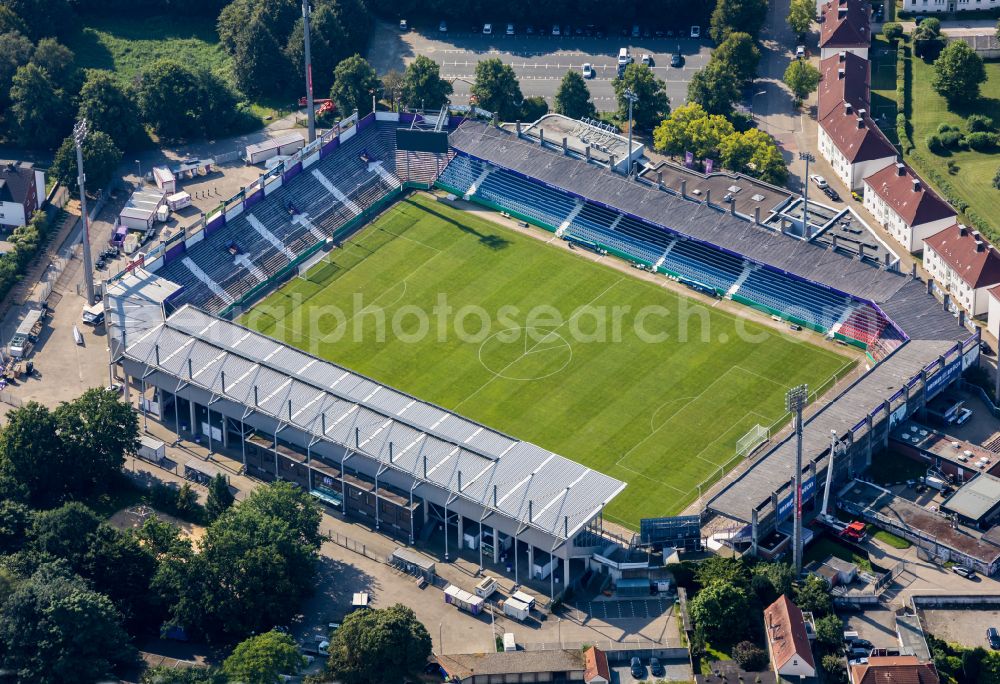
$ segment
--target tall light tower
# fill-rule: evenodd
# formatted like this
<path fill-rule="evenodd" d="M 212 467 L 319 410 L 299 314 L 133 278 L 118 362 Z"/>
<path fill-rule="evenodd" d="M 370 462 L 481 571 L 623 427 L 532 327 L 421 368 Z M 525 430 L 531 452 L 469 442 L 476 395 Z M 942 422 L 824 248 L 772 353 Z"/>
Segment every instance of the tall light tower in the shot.
<path fill-rule="evenodd" d="M 95 298 L 95 290 L 91 257 L 89 231 L 89 221 L 86 202 L 85 177 L 83 162 L 82 147 L 88 132 L 88 127 L 86 119 L 82 119 L 75 124 L 73 131 L 78 169 L 78 180 L 81 210 L 84 278 L 86 288 L 87 306 L 93 305 Z"/>
<path fill-rule="evenodd" d="M 309 0 L 302 0 L 302 10 L 304 30 L 304 51 L 306 86 L 306 96 L 308 123 L 308 142 L 314 141 L 315 137 L 315 120 L 314 101 L 311 70 L 310 25 L 310 21 L 311 9 L 309 4 Z"/>
<path fill-rule="evenodd" d="M 802 453 L 803 443 L 802 428 L 803 424 L 802 417 L 803 411 L 808 399 L 808 386 L 804 384 L 791 388 L 786 394 L 786 409 L 795 414 L 796 457 L 794 479 L 794 509 L 793 560 L 796 576 L 800 576 L 802 572 L 803 556 L 802 521 Z"/>
<path fill-rule="evenodd" d="M 815 156 L 808 152 L 799 152 L 799 159 L 806 162 L 805 177 L 803 187 L 803 236 L 809 240 L 808 198 L 809 168 L 810 163 L 816 161 Z"/>
<path fill-rule="evenodd" d="M 632 162 L 631 158 L 632 150 L 632 137 L 633 115 L 633 104 L 638 101 L 638 97 L 633 90 L 630 88 L 625 90 L 623 94 L 629 104 L 629 123 L 628 140 L 627 163 L 627 173 L 626 175 L 630 177 L 632 173 Z"/>

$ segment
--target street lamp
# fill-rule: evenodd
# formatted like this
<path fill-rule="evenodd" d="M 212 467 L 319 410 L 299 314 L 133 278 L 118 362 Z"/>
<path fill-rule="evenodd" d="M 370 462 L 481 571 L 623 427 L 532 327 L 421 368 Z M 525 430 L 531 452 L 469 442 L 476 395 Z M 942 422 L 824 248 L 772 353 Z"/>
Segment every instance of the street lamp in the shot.
<path fill-rule="evenodd" d="M 751 119 L 755 118 L 753 117 L 753 98 L 761 95 L 765 95 L 767 92 L 762 90 L 751 95 L 750 102 L 750 108 L 749 106 L 750 111 Z"/>
<path fill-rule="evenodd" d="M 794 414 L 795 418 L 794 426 L 796 438 L 796 456 L 794 478 L 794 508 L 793 515 L 794 519 L 793 534 L 793 562 L 797 578 L 802 572 L 803 553 L 802 524 L 802 481 L 801 477 L 802 465 L 802 422 L 803 410 L 808 400 L 808 385 L 802 384 L 789 389 L 786 394 L 786 409 Z"/>
<path fill-rule="evenodd" d="M 627 176 L 631 177 L 632 171 L 632 138 L 633 116 L 633 104 L 638 101 L 638 97 L 632 89 L 629 88 L 624 91 L 623 95 L 629 104 L 629 124 L 628 139 L 627 162 Z"/>
<path fill-rule="evenodd" d="M 803 185 L 803 234 L 806 239 L 809 239 L 808 199 L 809 166 L 811 162 L 816 162 L 815 156 L 808 152 L 799 152 L 798 158 L 806 162 L 805 177 Z"/>
<path fill-rule="evenodd" d="M 139 181 L 141 185 L 143 182 L 143 177 L 141 164 L 141 160 L 137 159 L 136 158 L 135 162 L 137 165 Z"/>
<path fill-rule="evenodd" d="M 306 89 L 308 132 L 308 141 L 311 142 L 315 139 L 315 112 L 311 68 L 310 24 L 311 8 L 308 0 L 302 0 L 304 51 L 305 72 L 306 82 Z"/>
<path fill-rule="evenodd" d="M 95 290 L 90 248 L 89 227 L 89 219 L 87 214 L 84 167 L 83 163 L 82 146 L 88 133 L 88 125 L 86 119 L 81 119 L 74 125 L 73 136 L 76 152 L 78 171 L 78 181 L 80 197 L 82 230 L 83 254 L 83 267 L 88 307 L 94 303 Z"/>

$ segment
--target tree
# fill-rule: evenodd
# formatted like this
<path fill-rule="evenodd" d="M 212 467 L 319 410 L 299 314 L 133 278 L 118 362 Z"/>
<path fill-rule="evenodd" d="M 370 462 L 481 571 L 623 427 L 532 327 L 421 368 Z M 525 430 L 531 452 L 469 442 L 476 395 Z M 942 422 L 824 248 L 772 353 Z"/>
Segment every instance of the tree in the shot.
<path fill-rule="evenodd" d="M 92 495 L 104 493 L 124 466 L 126 456 L 135 454 L 139 447 L 139 433 L 138 416 L 134 408 L 122 401 L 118 392 L 103 388 L 92 388 L 71 402 L 64 402 L 53 412 L 68 459 L 85 465 L 77 476 L 81 480 L 77 486 L 84 492 Z M 106 135 L 106 144 L 111 144 Z"/>
<path fill-rule="evenodd" d="M 284 51 L 285 41 L 281 41 L 275 36 L 266 20 L 264 13 L 256 12 L 248 19 L 235 38 L 233 54 L 233 71 L 237 87 L 250 98 L 274 97 L 288 90 L 289 81 L 275 76 L 288 72 L 290 67 Z"/>
<path fill-rule="evenodd" d="M 627 120 L 629 112 L 629 103 L 625 95 L 626 91 L 631 90 L 637 98 L 631 109 L 635 128 L 641 130 L 652 130 L 654 126 L 670 114 L 670 102 L 665 90 L 665 84 L 662 80 L 656 79 L 651 69 L 643 64 L 634 63 L 628 65 L 621 76 L 612 81 L 618 104 L 618 114 L 620 118 Z"/>
<path fill-rule="evenodd" d="M 766 18 L 767 8 L 767 0 L 718 0 L 711 16 L 709 34 L 716 43 L 720 43 L 734 31 L 743 31 L 755 37 L 760 31 Z"/>
<path fill-rule="evenodd" d="M 787 19 L 788 25 L 797 36 L 802 36 L 808 31 L 814 18 L 816 10 L 815 4 L 809 0 L 791 0 L 789 12 Z"/>
<path fill-rule="evenodd" d="M 812 64 L 804 60 L 792 60 L 786 70 L 783 80 L 793 93 L 797 100 L 803 100 L 818 87 L 821 74 Z"/>
<path fill-rule="evenodd" d="M 319 531 L 320 512 L 307 495 L 285 481 L 255 490 L 248 498 L 235 505 L 210 525 L 199 545 L 199 553 L 187 556 L 183 552 L 172 556 L 165 570 L 158 572 L 154 585 L 161 588 L 165 595 L 176 595 L 171 610 L 171 621 L 214 641 L 235 641 L 270 629 L 277 624 L 286 624 L 299 610 L 299 602 L 314 589 L 317 552 L 322 538 Z"/>
<path fill-rule="evenodd" d="M 803 612 L 812 612 L 814 616 L 821 617 L 833 613 L 833 603 L 826 581 L 814 575 L 808 575 L 799 585 L 796 589 L 795 603 Z"/>
<path fill-rule="evenodd" d="M 108 678 L 116 666 L 133 661 L 134 653 L 128 645 L 128 636 L 120 624 L 120 616 L 109 598 L 88 588 L 84 581 L 71 573 L 65 563 L 45 564 L 15 590 L 0 613 L 0 650 L 4 667 L 14 670 L 16 680 L 41 684 L 86 684 Z"/>
<path fill-rule="evenodd" d="M 1 4 L 13 13 L 24 27 L 23 33 L 33 41 L 52 36 L 62 38 L 71 34 L 76 25 L 76 17 L 67 0 L 2 0 Z"/>
<path fill-rule="evenodd" d="M 209 520 L 214 520 L 231 507 L 235 500 L 226 477 L 222 473 L 218 473 L 209 484 L 209 490 L 206 505 L 206 510 Z"/>
<path fill-rule="evenodd" d="M 715 583 L 731 585 L 744 590 L 749 584 L 750 575 L 746 565 L 740 558 L 730 558 L 719 556 L 712 556 L 698 565 L 696 572 L 697 580 L 703 588 Z"/>
<path fill-rule="evenodd" d="M 404 75 L 400 72 L 396 70 L 390 70 L 381 78 L 383 97 L 388 98 L 392 110 L 395 111 L 397 104 L 403 104 Z"/>
<path fill-rule="evenodd" d="M 773 137 L 758 129 L 750 129 L 742 133 L 736 133 L 722 140 L 719 147 L 721 161 L 724 167 L 738 172 L 747 174 L 773 184 L 783 184 L 787 178 L 788 170 L 784 159 Z"/>
<path fill-rule="evenodd" d="M 288 634 L 272 630 L 241 642 L 224 662 L 223 671 L 233 681 L 248 684 L 276 684 L 280 681 L 279 674 L 295 675 L 306 662 L 293 638 Z"/>
<path fill-rule="evenodd" d="M 748 596 L 743 589 L 723 581 L 715 581 L 703 588 L 689 603 L 690 615 L 698 627 L 710 641 L 722 644 L 731 644 L 746 634 L 749 624 L 750 605 Z"/>
<path fill-rule="evenodd" d="M 768 605 L 782 595 L 791 596 L 793 591 L 793 583 L 795 576 L 794 570 L 790 564 L 778 562 L 764 562 L 753 565 L 751 586 L 762 605 Z"/>
<path fill-rule="evenodd" d="M 339 63 L 334 72 L 334 82 L 330 96 L 335 102 L 343 117 L 349 115 L 356 109 L 360 116 L 365 116 L 372 111 L 373 94 L 377 92 L 380 85 L 377 75 L 369 63 L 359 55 L 355 54 Z"/>
<path fill-rule="evenodd" d="M 596 109 L 592 101 L 588 86 L 580 73 L 574 70 L 568 70 L 555 94 L 555 111 L 573 119 L 596 116 Z"/>
<path fill-rule="evenodd" d="M 821 660 L 821 666 L 828 676 L 828 681 L 835 682 L 846 682 L 847 678 L 842 656 L 834 654 L 825 654 Z"/>
<path fill-rule="evenodd" d="M 899 23 L 893 22 L 889 22 L 882 25 L 882 32 L 885 38 L 892 44 L 893 44 L 903 36 L 903 26 Z"/>
<path fill-rule="evenodd" d="M 33 45 L 29 39 L 17 31 L 0 31 L 0 119 L 4 118 L 3 114 L 9 103 L 9 93 L 14 75 L 18 69 L 29 62 L 33 49 Z M 0 9 L 4 8 L 1 4 Z"/>
<path fill-rule="evenodd" d="M 711 60 L 717 60 L 731 67 L 740 82 L 749 82 L 755 77 L 761 54 L 756 42 L 747 32 L 732 32 L 727 37 L 715 50 L 712 54 Z"/>
<path fill-rule="evenodd" d="M 201 90 L 202 82 L 196 73 L 188 67 L 169 59 L 161 59 L 149 65 L 139 74 L 136 93 L 138 105 L 143 121 L 150 125 L 158 136 L 170 140 L 181 140 L 196 137 L 204 130 L 201 113 L 204 96 Z"/>
<path fill-rule="evenodd" d="M 401 604 L 396 604 L 388 608 L 354 612 L 348 615 L 339 630 L 334 634 L 329 648 L 330 656 L 327 668 L 344 684 L 370 684 L 402 681 L 406 676 L 421 671 L 431 651 L 431 638 L 423 624 L 418 621 L 412 609 Z"/>
<path fill-rule="evenodd" d="M 532 96 L 524 99 L 522 104 L 521 119 L 527 122 L 532 122 L 536 121 L 548 113 L 548 105 L 544 98 L 540 96 Z"/>
<path fill-rule="evenodd" d="M 940 39 L 940 21 L 936 18 L 931 17 L 923 19 L 915 28 L 912 35 L 914 46 L 914 55 L 927 59 L 932 59 L 936 58 L 942 47 Z"/>
<path fill-rule="evenodd" d="M 734 646 L 732 654 L 734 660 L 736 661 L 740 668 L 748 672 L 754 672 L 762 670 L 766 668 L 768 661 L 768 654 L 761 648 L 750 641 L 741 641 Z"/>
<path fill-rule="evenodd" d="M 33 63 L 29 63 L 17 69 L 13 77 L 10 92 L 11 105 L 6 118 L 18 143 L 26 147 L 51 149 L 55 147 L 71 126 L 72 111 L 69 107 L 70 101 L 64 92 L 52 80 L 43 68 Z"/>
<path fill-rule="evenodd" d="M 34 507 L 45 507 L 62 501 L 69 484 L 63 469 L 62 452 L 55 419 L 46 406 L 30 401 L 22 407 L 9 412 L 5 424 L 0 432 L 0 476 L 5 482 L 5 489 L 22 488 L 29 503 Z"/>
<path fill-rule="evenodd" d="M 42 68 L 53 82 L 64 91 L 74 93 L 79 90 L 79 75 L 75 63 L 75 54 L 53 38 L 43 38 L 37 44 L 31 58 L 31 62 Z"/>
<path fill-rule="evenodd" d="M 77 118 L 87 119 L 90 130 L 102 132 L 110 136 L 118 148 L 124 150 L 137 145 L 142 138 L 144 133 L 140 124 L 138 108 L 132 96 L 111 73 L 103 70 L 90 70 L 79 94 L 79 106 Z M 85 164 L 88 170 L 88 177 L 91 172 L 90 162 L 85 159 Z"/>
<path fill-rule="evenodd" d="M 0 503 L 0 555 L 7 555 L 19 551 L 24 545 L 27 539 L 27 534 L 33 519 L 33 513 L 28 507 L 21 503 L 4 498 Z"/>
<path fill-rule="evenodd" d="M 15 12 L 5 5 L 0 5 L 0 36 L 10 33 L 15 32 L 22 34 L 26 33 L 28 29 L 26 23 Z"/>
<path fill-rule="evenodd" d="M 140 684 L 228 684 L 229 679 L 221 670 L 214 668 L 203 668 L 199 667 L 181 668 L 162 666 L 157 666 L 144 670 L 140 680 Z"/>
<path fill-rule="evenodd" d="M 499 58 L 491 58 L 478 62 L 475 72 L 475 81 L 471 89 L 471 93 L 475 99 L 478 107 L 496 114 L 501 121 L 512 121 L 520 116 L 523 97 L 515 72 L 511 66 L 503 63 Z"/>
<path fill-rule="evenodd" d="M 452 85 L 440 77 L 440 67 L 436 62 L 424 55 L 420 55 L 408 65 L 404 73 L 402 93 L 402 99 L 405 104 L 411 107 L 418 107 L 435 110 L 444 107 L 453 91 Z"/>
<path fill-rule="evenodd" d="M 717 60 L 710 60 L 706 67 L 696 73 L 688 84 L 688 101 L 700 104 L 708 113 L 727 116 L 732 113 L 733 103 L 739 100 L 741 96 L 738 76 L 728 64 Z"/>
<path fill-rule="evenodd" d="M 85 186 L 88 193 L 96 193 L 108 185 L 122 159 L 123 154 L 109 135 L 99 130 L 90 130 L 85 138 L 82 147 L 82 152 L 86 174 Z M 77 182 L 77 161 L 74 137 L 68 136 L 56 152 L 51 170 L 52 175 L 66 186 L 71 187 Z"/>
<path fill-rule="evenodd" d="M 969 104 L 978 100 L 980 96 L 980 86 L 988 77 L 982 60 L 968 44 L 957 39 L 946 46 L 934 64 L 934 71 L 931 86 L 948 101 L 949 106 Z"/>
<path fill-rule="evenodd" d="M 311 16 L 311 51 L 313 86 L 314 93 L 328 93 L 333 84 L 333 74 L 337 64 L 355 51 L 347 49 L 348 39 L 339 21 L 333 4 L 326 2 L 318 5 Z M 305 73 L 303 20 L 299 18 L 288 37 L 285 53 L 287 60 L 295 69 L 298 75 L 298 82 L 304 88 Z"/>
<path fill-rule="evenodd" d="M 715 156 L 722 140 L 736 131 L 733 126 L 724 116 L 710 115 L 697 103 L 689 103 L 678 108 L 654 130 L 654 147 L 658 150 L 673 155 L 679 155 L 689 151 L 698 159 Z"/>
<path fill-rule="evenodd" d="M 843 635 L 843 624 L 840 618 L 836 615 L 832 613 L 821 618 L 816 619 L 815 624 L 817 641 L 826 645 L 832 648 L 836 648 L 842 643 Z"/>

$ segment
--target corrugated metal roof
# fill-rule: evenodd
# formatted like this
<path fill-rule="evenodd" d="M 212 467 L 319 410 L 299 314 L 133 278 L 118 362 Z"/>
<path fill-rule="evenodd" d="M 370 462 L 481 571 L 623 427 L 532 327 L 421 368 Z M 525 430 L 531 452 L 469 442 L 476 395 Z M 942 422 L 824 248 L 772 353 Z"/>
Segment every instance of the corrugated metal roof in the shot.
<path fill-rule="evenodd" d="M 625 487 L 624 483 L 532 444 L 521 441 L 305 353 L 235 324 L 186 306 L 127 341 L 125 356 L 259 411 L 322 439 L 338 442 L 367 457 L 554 536 L 569 538 Z"/>

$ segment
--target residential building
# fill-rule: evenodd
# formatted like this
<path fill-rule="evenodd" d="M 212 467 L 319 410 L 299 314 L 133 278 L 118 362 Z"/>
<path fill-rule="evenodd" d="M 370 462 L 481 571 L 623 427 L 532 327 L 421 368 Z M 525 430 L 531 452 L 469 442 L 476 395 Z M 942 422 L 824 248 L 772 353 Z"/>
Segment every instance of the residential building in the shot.
<path fill-rule="evenodd" d="M 989 306 L 987 290 L 1000 283 L 1000 253 L 982 237 L 979 232 L 960 224 L 955 224 L 923 240 L 925 247 L 923 259 L 924 267 L 952 298 L 954 302 L 973 316 L 987 315 Z"/>
<path fill-rule="evenodd" d="M 821 7 L 819 48 L 821 59 L 825 59 L 841 51 L 849 51 L 867 60 L 871 38 L 870 25 L 871 6 L 866 0 L 832 0 Z"/>
<path fill-rule="evenodd" d="M 802 611 L 786 596 L 782 595 L 764 611 L 764 622 L 772 668 L 779 677 L 815 677 L 816 667 Z"/>
<path fill-rule="evenodd" d="M 30 220 L 32 213 L 40 208 L 45 200 L 45 176 L 43 171 L 34 168 L 33 164 L 26 162 L 6 161 L 0 160 L 0 226 L 11 227 L 23 226 Z"/>
<path fill-rule="evenodd" d="M 1000 285 L 996 285 L 988 290 L 988 306 L 987 329 L 990 334 L 995 338 L 1000 339 Z"/>
<path fill-rule="evenodd" d="M 855 110 L 870 110 L 870 65 L 869 61 L 850 52 L 842 51 L 821 61 L 820 66 L 821 79 L 817 91 L 817 120 L 822 121 L 843 102 L 850 103 Z"/>
<path fill-rule="evenodd" d="M 911 253 L 923 251 L 923 240 L 956 223 L 956 212 L 903 163 L 898 162 L 864 178 L 864 205 L 891 235 Z"/>
<path fill-rule="evenodd" d="M 611 673 L 606 653 L 597 647 L 591 646 L 584 653 L 584 664 L 585 666 L 583 680 L 586 684 L 610 684 L 612 680 Z"/>
<path fill-rule="evenodd" d="M 864 663 L 849 666 L 849 675 L 851 684 L 885 684 L 892 682 L 911 684 L 940 684 L 940 680 L 933 664 L 929 662 L 921 662 L 915 655 L 905 656 L 871 657 Z"/>
<path fill-rule="evenodd" d="M 903 0 L 903 11 L 922 14 L 927 13 L 956 12 L 974 10 L 987 10 L 1000 7 L 1000 0 Z"/>
<path fill-rule="evenodd" d="M 819 121 L 818 144 L 820 152 L 831 165 L 839 178 L 852 190 L 862 190 L 864 178 L 896 162 L 896 150 L 869 116 L 866 108 L 856 109 L 850 102 L 842 102 L 831 109 L 827 116 Z"/>

